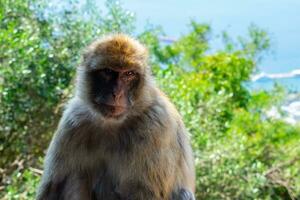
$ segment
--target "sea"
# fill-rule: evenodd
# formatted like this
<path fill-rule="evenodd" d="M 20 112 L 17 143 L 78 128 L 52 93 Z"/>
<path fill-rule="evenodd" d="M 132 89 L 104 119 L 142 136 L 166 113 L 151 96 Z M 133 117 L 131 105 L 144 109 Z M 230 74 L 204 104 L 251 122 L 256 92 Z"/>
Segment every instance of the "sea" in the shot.
<path fill-rule="evenodd" d="M 253 75 L 250 82 L 248 84 L 250 88 L 254 90 L 261 89 L 269 90 L 273 88 L 275 84 L 278 84 L 282 86 L 288 91 L 292 93 L 295 93 L 300 92 L 300 68 L 299 68 L 286 73 L 267 73 L 261 72 Z"/>
<path fill-rule="evenodd" d="M 280 118 L 289 123 L 294 124 L 300 124 L 300 69 L 296 69 L 289 72 L 283 73 L 267 73 L 261 72 L 253 75 L 250 81 L 245 84 L 251 90 L 272 90 L 276 84 L 284 87 L 287 92 L 287 95 L 284 100 L 282 104 L 279 108 L 274 105 L 266 114 L 272 118 Z"/>

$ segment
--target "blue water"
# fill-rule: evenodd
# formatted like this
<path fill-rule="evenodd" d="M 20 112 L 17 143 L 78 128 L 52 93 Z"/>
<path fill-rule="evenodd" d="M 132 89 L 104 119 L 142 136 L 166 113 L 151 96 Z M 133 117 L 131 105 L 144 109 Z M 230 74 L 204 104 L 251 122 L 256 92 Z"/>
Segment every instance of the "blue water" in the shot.
<path fill-rule="evenodd" d="M 247 85 L 250 88 L 255 90 L 266 89 L 264 90 L 269 90 L 273 88 L 275 83 L 285 87 L 288 91 L 293 92 L 300 92 L 300 78 L 299 76 L 297 77 L 288 78 L 276 79 L 261 79 L 254 82 L 248 82 Z"/>

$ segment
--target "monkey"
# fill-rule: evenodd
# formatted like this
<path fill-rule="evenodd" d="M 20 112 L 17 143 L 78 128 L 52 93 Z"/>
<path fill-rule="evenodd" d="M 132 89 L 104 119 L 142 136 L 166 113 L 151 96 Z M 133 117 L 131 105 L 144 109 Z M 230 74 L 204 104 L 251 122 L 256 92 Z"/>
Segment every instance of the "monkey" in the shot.
<path fill-rule="evenodd" d="M 192 149 L 190 143 L 187 130 L 179 113 L 169 99 L 156 85 L 150 68 L 148 50 L 141 42 L 125 34 L 118 33 L 105 36 L 91 43 L 83 52 L 82 61 L 76 71 L 75 92 L 74 96 L 67 104 L 52 140 L 47 151 L 44 163 L 44 170 L 36 198 L 38 200 L 68 199 L 83 200 L 194 200 L 195 184 L 195 172 Z"/>

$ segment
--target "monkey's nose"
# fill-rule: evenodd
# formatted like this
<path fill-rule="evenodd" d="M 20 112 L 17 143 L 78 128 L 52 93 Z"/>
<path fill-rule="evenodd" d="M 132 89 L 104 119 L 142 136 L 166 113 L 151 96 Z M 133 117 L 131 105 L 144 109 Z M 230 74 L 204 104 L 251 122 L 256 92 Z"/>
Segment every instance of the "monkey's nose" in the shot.
<path fill-rule="evenodd" d="M 120 97 L 118 95 L 113 93 L 112 96 L 115 101 Z"/>
<path fill-rule="evenodd" d="M 121 92 L 116 92 L 112 93 L 112 96 L 114 100 L 117 100 L 121 98 L 123 93 L 120 91 Z"/>

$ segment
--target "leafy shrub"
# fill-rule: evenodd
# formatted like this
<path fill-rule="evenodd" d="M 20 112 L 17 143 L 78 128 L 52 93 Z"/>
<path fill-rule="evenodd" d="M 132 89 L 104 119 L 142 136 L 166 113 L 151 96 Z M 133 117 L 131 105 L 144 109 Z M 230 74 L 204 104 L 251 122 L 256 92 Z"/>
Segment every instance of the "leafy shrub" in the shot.
<path fill-rule="evenodd" d="M 171 44 L 163 44 L 159 38 L 164 34 L 160 28 L 148 27 L 141 33 L 136 33 L 134 27 L 134 16 L 129 12 L 125 11 L 117 1 L 107 1 L 108 14 L 99 13 L 94 1 L 84 1 L 79 4 L 75 1 L 66 1 L 68 8 L 56 9 L 48 7 L 44 1 L 30 0 L 2 0 L 0 8 L 0 45 L 0 140 L 1 196 L 5 199 L 32 199 L 39 179 L 39 170 L 35 169 L 41 167 L 43 155 L 60 116 L 62 105 L 72 94 L 72 79 L 75 67 L 80 63 L 80 49 L 97 36 L 109 32 L 124 32 L 137 36 L 149 47 L 151 57 L 150 62 L 158 83 L 176 105 L 183 117 L 186 125 L 190 132 L 194 150 L 197 172 L 197 199 L 300 199 L 300 149 L 298 144 L 300 137 L 300 127 L 290 125 L 280 120 L 266 117 L 265 113 L 270 107 L 278 105 L 284 95 L 280 89 L 268 92 L 264 91 L 249 91 L 244 84 L 256 69 L 257 64 L 269 47 L 270 43 L 267 33 L 254 25 L 250 25 L 248 37 L 235 41 L 223 32 L 224 48 L 212 54 L 208 54 L 211 26 L 192 21 L 190 25 L 190 31 Z"/>

